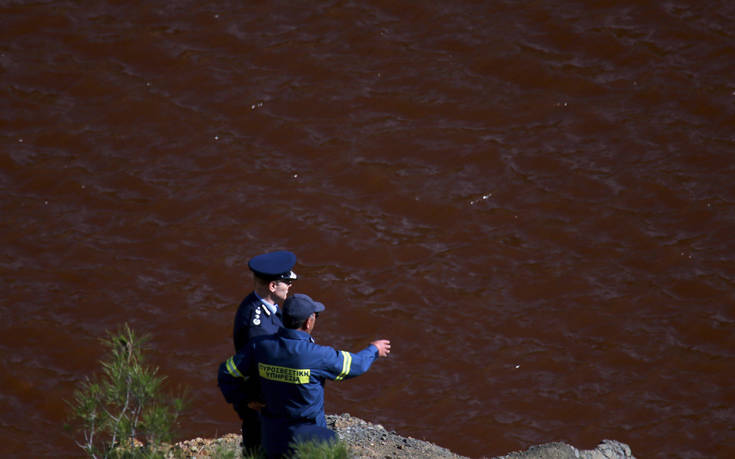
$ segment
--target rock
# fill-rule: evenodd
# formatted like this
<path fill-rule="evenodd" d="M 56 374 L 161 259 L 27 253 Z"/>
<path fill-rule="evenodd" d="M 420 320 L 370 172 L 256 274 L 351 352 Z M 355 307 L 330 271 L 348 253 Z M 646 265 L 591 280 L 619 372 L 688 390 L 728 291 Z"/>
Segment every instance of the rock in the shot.
<path fill-rule="evenodd" d="M 572 446 L 564 443 L 556 442 L 533 446 L 527 450 L 522 452 L 513 452 L 507 455 L 497 457 L 493 459 L 635 459 L 630 448 L 627 444 L 612 440 L 605 440 L 593 450 L 579 450 Z"/>
<path fill-rule="evenodd" d="M 419 457 L 426 458 L 447 458 L 460 459 L 464 457 L 432 443 L 398 435 L 393 431 L 388 432 L 381 424 L 373 424 L 347 414 L 340 415 L 327 415 L 327 426 L 336 432 L 341 440 L 350 446 L 354 458 L 390 458 L 394 459 Z"/>

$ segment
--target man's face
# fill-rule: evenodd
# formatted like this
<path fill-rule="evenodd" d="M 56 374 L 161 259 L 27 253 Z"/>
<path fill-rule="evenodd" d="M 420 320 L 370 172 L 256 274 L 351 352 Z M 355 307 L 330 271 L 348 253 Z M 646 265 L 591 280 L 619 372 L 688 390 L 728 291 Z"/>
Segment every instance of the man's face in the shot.
<path fill-rule="evenodd" d="M 272 281 L 271 286 L 273 293 L 273 295 L 279 304 L 283 303 L 287 297 L 289 290 L 291 286 L 291 281 L 287 280 L 275 280 L 277 281 Z"/>

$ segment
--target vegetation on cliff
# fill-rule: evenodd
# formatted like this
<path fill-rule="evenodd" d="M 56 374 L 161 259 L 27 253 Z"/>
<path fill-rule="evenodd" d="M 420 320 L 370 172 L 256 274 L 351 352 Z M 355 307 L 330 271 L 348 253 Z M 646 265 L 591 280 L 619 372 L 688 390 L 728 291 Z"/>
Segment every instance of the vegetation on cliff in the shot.
<path fill-rule="evenodd" d="M 185 405 L 185 396 L 171 397 L 163 391 L 163 384 L 166 378 L 158 375 L 158 368 L 147 365 L 144 358 L 144 351 L 150 336 L 139 336 L 125 323 L 117 332 L 109 332 L 101 341 L 107 352 L 101 363 L 101 374 L 85 378 L 78 386 L 73 395 L 73 400 L 68 402 L 70 408 L 69 427 L 74 429 L 81 439 L 76 442 L 87 455 L 94 458 L 123 457 L 160 457 L 160 445 L 172 440 L 179 417 Z"/>

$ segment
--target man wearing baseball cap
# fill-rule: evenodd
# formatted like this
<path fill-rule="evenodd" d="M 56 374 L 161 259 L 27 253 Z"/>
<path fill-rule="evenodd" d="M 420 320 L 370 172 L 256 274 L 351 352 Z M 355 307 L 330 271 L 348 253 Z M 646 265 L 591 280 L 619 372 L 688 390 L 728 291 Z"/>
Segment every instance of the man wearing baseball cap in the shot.
<path fill-rule="evenodd" d="M 293 281 L 297 280 L 297 276 L 292 270 L 297 258 L 291 251 L 276 251 L 255 256 L 249 260 L 248 265 L 253 274 L 254 284 L 254 290 L 244 298 L 239 306 L 235 316 L 233 334 L 235 353 L 246 347 L 250 339 L 258 336 L 275 334 L 282 325 L 281 312 L 278 305 L 285 301 Z M 248 451 L 255 451 L 260 447 L 261 437 L 261 426 L 256 404 L 250 399 L 244 397 L 232 404 L 242 422 L 243 448 Z"/>
<path fill-rule="evenodd" d="M 327 428 L 324 410 L 324 384 L 327 379 L 338 381 L 355 377 L 365 373 L 377 357 L 387 357 L 390 352 L 390 341 L 383 339 L 374 341 L 358 353 L 353 353 L 315 344 L 311 337 L 318 315 L 325 310 L 325 306 L 303 294 L 295 294 L 283 303 L 283 327 L 274 335 L 258 337 L 252 340 L 248 347 L 222 363 L 219 370 L 218 383 L 223 394 L 229 403 L 234 403 L 246 388 L 242 381 L 257 379 L 264 406 L 261 410 L 263 447 L 268 458 L 280 457 L 289 453 L 289 444 L 302 441 L 330 441 L 336 439 L 336 434 Z"/>

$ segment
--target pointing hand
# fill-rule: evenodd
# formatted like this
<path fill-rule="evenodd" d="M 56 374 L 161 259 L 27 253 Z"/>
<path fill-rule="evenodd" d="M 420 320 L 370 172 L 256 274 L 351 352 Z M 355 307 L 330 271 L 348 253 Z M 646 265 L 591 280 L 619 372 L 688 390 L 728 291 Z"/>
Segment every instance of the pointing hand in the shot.
<path fill-rule="evenodd" d="M 380 339 L 382 340 L 378 340 L 371 342 L 371 344 L 377 347 L 379 356 L 382 357 L 387 357 L 390 352 L 391 347 L 390 345 L 390 341 L 385 339 Z"/>

